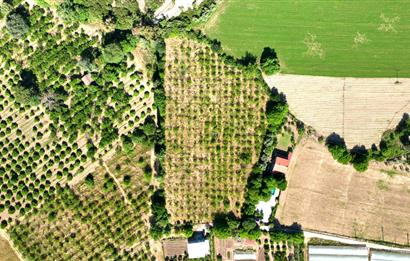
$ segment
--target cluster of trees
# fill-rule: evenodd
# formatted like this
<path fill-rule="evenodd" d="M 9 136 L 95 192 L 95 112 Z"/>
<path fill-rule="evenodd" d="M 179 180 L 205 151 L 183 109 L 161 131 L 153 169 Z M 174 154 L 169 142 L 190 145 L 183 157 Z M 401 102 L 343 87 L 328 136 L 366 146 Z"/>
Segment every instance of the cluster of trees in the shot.
<path fill-rule="evenodd" d="M 223 238 L 234 237 L 239 236 L 243 238 L 255 239 L 260 238 L 261 232 L 253 217 L 243 217 L 240 219 L 236 217 L 233 213 L 226 214 L 216 214 L 213 221 L 212 234 L 219 238 Z"/>
<path fill-rule="evenodd" d="M 363 147 L 355 147 L 354 149 L 350 150 L 347 149 L 346 145 L 342 139 L 334 139 L 334 136 L 330 136 L 326 141 L 326 144 L 330 153 L 332 154 L 333 158 L 342 164 L 352 164 L 355 169 L 360 172 L 366 171 L 368 167 L 369 161 L 371 159 L 367 150 Z"/>
<path fill-rule="evenodd" d="M 35 260 L 53 260 L 57 259 L 70 260 L 81 260 L 89 258 L 101 260 L 111 259 L 122 260 L 151 260 L 148 238 L 148 233 L 140 213 L 147 211 L 148 203 L 141 198 L 139 204 L 133 204 L 131 208 L 126 204 L 118 191 L 101 192 L 106 182 L 98 179 L 94 181 L 94 176 L 91 186 L 87 185 L 78 191 L 74 191 L 67 186 L 59 186 L 37 213 L 33 213 L 17 224 L 10 227 L 10 235 L 15 244 L 25 257 Z M 77 224 L 82 224 L 88 227 L 86 231 L 78 230 Z M 39 228 L 45 237 L 36 237 Z M 41 218 L 45 216 L 49 217 L 46 221 Z M 101 240 L 101 238 L 109 238 L 109 240 Z M 92 232 L 92 237 L 86 236 Z M 64 236 L 64 245 L 61 241 Z M 129 247 L 135 245 L 136 247 Z"/>
<path fill-rule="evenodd" d="M 158 189 L 151 197 L 151 211 L 152 215 L 150 219 L 151 227 L 150 233 L 152 237 L 157 240 L 163 236 L 169 234 L 171 231 L 171 226 L 169 223 L 169 215 L 167 212 L 166 206 L 165 193 L 163 189 Z"/>
<path fill-rule="evenodd" d="M 392 159 L 403 156 L 403 155 L 407 157 L 410 153 L 410 143 L 409 139 L 410 131 L 410 121 L 406 115 L 405 115 L 403 119 L 399 124 L 396 129 L 386 132 L 383 136 L 378 149 L 375 145 L 371 149 L 367 149 L 363 146 L 357 146 L 352 149 L 348 150 L 344 141 L 344 140 L 335 134 L 330 135 L 326 140 L 326 144 L 330 153 L 332 154 L 333 158 L 342 164 L 352 164 L 355 169 L 360 172 L 366 171 L 370 160 L 383 161 Z"/>
<path fill-rule="evenodd" d="M 138 8 L 138 0 L 127 0 L 116 2 L 114 7 L 112 1 L 104 0 L 79 1 L 77 0 L 64 0 L 58 7 L 58 14 L 68 22 L 85 22 L 89 23 L 96 22 L 104 23 L 106 25 L 122 30 L 131 29 L 140 23 L 141 19 L 141 14 Z"/>

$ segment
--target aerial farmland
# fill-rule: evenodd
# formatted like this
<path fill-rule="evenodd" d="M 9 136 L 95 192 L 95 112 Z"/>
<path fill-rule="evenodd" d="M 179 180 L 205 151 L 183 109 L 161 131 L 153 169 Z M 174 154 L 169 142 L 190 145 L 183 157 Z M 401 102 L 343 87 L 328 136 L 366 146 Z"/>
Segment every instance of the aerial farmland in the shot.
<path fill-rule="evenodd" d="M 410 42 L 409 1 L 361 1 L 339 0 L 322 1 L 156 0 L 88 1 L 66 0 L 0 0 L 0 261 L 50 260 L 225 261 L 243 260 L 276 261 L 326 260 L 337 255 L 339 259 L 398 261 L 398 257 L 410 260 L 410 80 L 410 57 L 407 47 Z"/>

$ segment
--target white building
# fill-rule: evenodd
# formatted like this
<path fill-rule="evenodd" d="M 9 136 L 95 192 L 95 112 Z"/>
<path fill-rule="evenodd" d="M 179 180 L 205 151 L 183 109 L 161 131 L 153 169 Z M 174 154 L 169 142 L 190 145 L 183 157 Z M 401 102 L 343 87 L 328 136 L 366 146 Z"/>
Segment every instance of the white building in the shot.
<path fill-rule="evenodd" d="M 279 189 L 276 189 L 269 201 L 263 202 L 265 201 L 259 201 L 257 205 L 256 206 L 256 210 L 262 212 L 263 216 L 262 221 L 264 223 L 269 223 L 269 217 L 270 217 L 272 213 L 272 209 L 276 204 L 276 199 L 279 195 L 280 191 Z"/>
<path fill-rule="evenodd" d="M 363 246 L 318 246 L 310 245 L 309 248 L 309 261 L 338 261 L 342 260 L 351 261 L 369 261 L 369 252 L 367 247 Z"/>
<path fill-rule="evenodd" d="M 233 260 L 237 261 L 244 260 L 248 261 L 251 260 L 257 260 L 257 257 L 255 251 L 244 251 L 236 250 L 238 251 L 234 251 L 233 256 Z"/>
<path fill-rule="evenodd" d="M 189 259 L 196 258 L 202 258 L 210 254 L 210 249 L 209 240 L 204 238 L 201 240 L 188 240 L 187 250 Z"/>
<path fill-rule="evenodd" d="M 379 250 L 372 250 L 371 253 L 371 261 L 409 261 L 410 259 L 410 252 L 400 252 L 396 251 L 394 252 Z"/>

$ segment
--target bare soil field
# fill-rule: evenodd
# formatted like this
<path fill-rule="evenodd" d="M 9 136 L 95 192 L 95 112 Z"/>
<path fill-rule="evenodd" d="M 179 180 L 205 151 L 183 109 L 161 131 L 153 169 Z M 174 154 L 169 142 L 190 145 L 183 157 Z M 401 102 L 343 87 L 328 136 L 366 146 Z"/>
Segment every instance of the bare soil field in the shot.
<path fill-rule="evenodd" d="M 342 165 L 333 160 L 326 147 L 309 138 L 301 141 L 300 145 L 296 148 L 288 173 L 288 188 L 282 194 L 276 216 L 282 225 L 291 225 L 295 222 L 301 225 L 303 229 L 319 231 L 372 240 L 381 240 L 405 245 L 409 245 L 410 223 L 410 175 L 398 174 L 392 177 L 371 165 L 368 171 L 361 173 L 356 172 L 351 166 Z"/>
<path fill-rule="evenodd" d="M 291 112 L 300 120 L 313 127 L 321 134 L 326 136 L 334 132 L 344 137 L 348 148 L 357 145 L 364 145 L 369 148 L 372 144 L 378 145 L 383 132 L 396 126 L 406 112 L 410 112 L 410 79 L 400 77 L 398 85 L 395 78 L 351 78 L 293 75 L 275 75 L 264 78 L 270 87 L 274 87 L 285 94 Z"/>

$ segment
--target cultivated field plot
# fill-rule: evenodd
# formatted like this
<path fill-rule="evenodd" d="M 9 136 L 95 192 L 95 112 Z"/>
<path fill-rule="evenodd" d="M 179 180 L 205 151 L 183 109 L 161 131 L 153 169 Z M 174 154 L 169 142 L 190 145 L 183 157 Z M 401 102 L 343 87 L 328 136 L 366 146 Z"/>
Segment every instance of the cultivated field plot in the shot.
<path fill-rule="evenodd" d="M 369 170 L 363 173 L 356 172 L 352 166 L 341 165 L 334 160 L 325 146 L 315 142 L 311 139 L 302 140 L 300 146 L 296 148 L 289 171 L 288 179 L 288 187 L 280 197 L 280 202 L 276 215 L 282 225 L 291 225 L 295 222 L 299 223 L 303 229 L 307 229 L 366 239 L 387 241 L 402 244 L 409 244 L 410 224 L 410 176 L 398 175 L 390 177 L 380 170 L 370 166 Z"/>
<path fill-rule="evenodd" d="M 165 189 L 167 197 L 167 208 L 171 215 L 171 223 L 182 221 L 192 221 L 196 223 L 212 220 L 212 214 L 221 211 L 233 211 L 238 215 L 243 200 L 245 185 L 252 166 L 258 157 L 265 130 L 265 109 L 267 98 L 266 90 L 263 82 L 231 65 L 226 64 L 223 59 L 206 44 L 183 38 L 171 38 L 166 40 L 165 90 L 167 98 L 165 125 L 165 137 L 167 149 L 165 159 L 166 178 L 165 183 Z"/>
<path fill-rule="evenodd" d="M 285 94 L 291 112 L 300 120 L 316 129 L 321 134 L 326 136 L 334 132 L 342 136 L 345 140 L 348 147 L 352 147 L 356 145 L 364 145 L 368 148 L 373 144 L 379 145 L 382 134 L 388 129 L 395 128 L 405 113 L 410 113 L 410 79 L 398 78 L 400 84 L 395 84 L 396 79 L 390 78 L 349 78 L 310 76 L 286 75 L 276 75 L 264 78 L 270 87 L 274 87 Z"/>
<path fill-rule="evenodd" d="M 0 34 L 0 217 L 1 226 L 5 227 L 13 221 L 40 207 L 55 192 L 57 184 L 63 186 L 68 182 L 73 186 L 88 173 L 94 171 L 100 158 L 108 159 L 113 153 L 113 144 L 117 144 L 121 134 L 127 134 L 142 123 L 147 116 L 155 113 L 152 108 L 153 100 L 152 85 L 143 73 L 137 71 L 134 64 L 136 59 L 131 55 L 121 63 L 121 73 L 115 71 L 113 66 L 103 64 L 99 71 L 94 70 L 91 74 L 92 83 L 83 82 L 82 77 L 86 74 L 78 62 L 81 53 L 87 48 L 94 48 L 99 40 L 85 35 L 77 25 L 65 24 L 53 15 L 52 11 L 35 6 L 30 8 L 24 3 L 29 13 L 31 28 L 24 41 L 15 39 L 2 27 Z M 30 93 L 23 97 L 21 90 L 31 88 L 43 93 L 37 102 L 31 101 L 37 95 Z"/>
<path fill-rule="evenodd" d="M 144 178 L 143 166 L 150 163 L 149 150 L 138 149 L 138 153 L 128 156 L 122 153 L 117 153 L 109 162 L 103 162 L 100 167 L 72 190 L 68 188 L 62 191 L 35 214 L 29 215 L 18 224 L 10 228 L 10 235 L 21 252 L 31 260 L 86 260 L 90 259 L 107 260 L 115 259 L 128 260 L 151 260 L 151 248 L 149 242 L 149 225 L 148 216 L 150 207 L 149 202 L 148 180 Z"/>
<path fill-rule="evenodd" d="M 295 74 L 362 77 L 395 77 L 397 73 L 402 77 L 410 77 L 410 53 L 406 52 L 404 48 L 410 40 L 410 15 L 407 11 L 410 7 L 410 2 L 405 0 L 392 1 L 388 0 L 381 0 L 376 2 L 372 0 L 354 1 L 342 0 L 317 1 L 311 0 L 300 1 L 278 0 L 274 1 L 260 0 L 247 1 L 235 0 L 225 0 L 213 17 L 204 27 L 205 32 L 211 37 L 220 40 L 226 51 L 237 56 L 242 56 L 247 51 L 259 56 L 265 46 L 277 49 L 283 72 Z"/>

